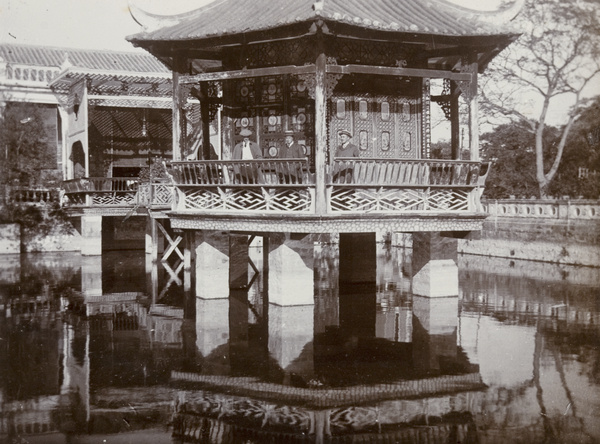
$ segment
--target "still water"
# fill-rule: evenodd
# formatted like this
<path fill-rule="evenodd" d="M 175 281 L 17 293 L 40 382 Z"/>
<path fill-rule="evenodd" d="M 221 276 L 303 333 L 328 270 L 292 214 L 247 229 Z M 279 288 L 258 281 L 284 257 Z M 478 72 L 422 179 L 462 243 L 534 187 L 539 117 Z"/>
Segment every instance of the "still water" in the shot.
<path fill-rule="evenodd" d="M 65 253 L 0 257 L 0 441 L 11 443 L 441 443 L 600 443 L 600 269 L 468 256 L 459 256 L 459 297 L 428 299 L 411 294 L 411 251 L 379 244 L 376 286 L 347 289 L 339 287 L 337 246 L 324 244 L 315 249 L 315 306 L 281 307 L 268 303 L 268 291 L 264 290 L 261 246 L 251 248 L 250 287 L 231 290 L 228 299 L 203 300 L 185 292 L 181 263 L 147 265 L 143 251 L 111 252 L 97 258 Z"/>

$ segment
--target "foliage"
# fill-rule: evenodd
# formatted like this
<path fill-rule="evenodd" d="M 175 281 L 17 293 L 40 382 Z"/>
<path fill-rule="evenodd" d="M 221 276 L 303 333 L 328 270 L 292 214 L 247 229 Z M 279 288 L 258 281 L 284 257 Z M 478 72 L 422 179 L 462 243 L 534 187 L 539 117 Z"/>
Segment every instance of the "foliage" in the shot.
<path fill-rule="evenodd" d="M 595 0 L 528 0 L 519 20 L 524 33 L 494 60 L 483 80 L 482 113 L 492 118 L 504 117 L 521 125 L 528 125 L 535 136 L 535 178 L 541 195 L 546 195 L 550 183 L 557 173 L 569 134 L 579 108 L 583 105 L 586 87 L 600 76 L 600 3 Z M 548 150 L 544 143 L 546 139 L 545 131 L 553 107 L 567 112 L 566 122 L 562 127 L 560 136 L 553 150 Z M 542 103 L 536 118 L 531 119 L 532 102 Z M 573 103 L 571 109 L 565 110 L 565 103 Z"/>
<path fill-rule="evenodd" d="M 582 109 L 573 125 L 556 178 L 550 185 L 549 192 L 555 195 L 568 195 L 572 197 L 580 196 L 584 198 L 595 199 L 600 198 L 600 96 L 594 99 L 588 106 Z"/>
<path fill-rule="evenodd" d="M 43 206 L 17 204 L 8 202 L 0 207 L 0 224 L 13 223 L 18 223 L 25 231 L 31 231 L 43 236 L 55 231 L 62 233 L 67 233 L 71 231 L 72 226 L 65 212 L 58 203 L 47 204 Z"/>
<path fill-rule="evenodd" d="M 482 160 L 492 162 L 490 173 L 487 178 L 484 194 L 486 198 L 495 199 L 509 198 L 511 196 L 530 198 L 528 197 L 540 197 L 535 174 L 535 135 L 528 124 L 515 123 L 499 125 L 492 131 L 481 135 L 481 150 Z M 557 130 L 553 128 L 547 128 L 544 139 L 546 147 L 553 147 L 557 134 Z"/>
<path fill-rule="evenodd" d="M 151 182 L 157 179 L 164 179 L 168 178 L 168 174 L 166 166 L 164 162 L 161 158 L 154 158 L 151 163 L 149 167 L 142 168 L 138 176 L 141 182 Z"/>
<path fill-rule="evenodd" d="M 56 187 L 60 181 L 60 172 L 56 170 L 56 146 L 55 133 L 47 123 L 47 118 L 55 116 L 55 111 L 50 112 L 42 106 L 28 103 L 7 102 L 0 119 L 0 146 L 2 150 L 0 165 L 0 190 L 3 197 L 7 194 L 6 187 L 21 187 L 26 188 L 51 186 Z M 42 206 L 7 202 L 0 202 L 0 223 L 19 223 L 24 230 L 30 230 L 43 235 L 55 230 L 63 231 L 71 228 L 65 213 L 57 203 L 47 204 Z"/>
<path fill-rule="evenodd" d="M 447 140 L 441 140 L 431 144 L 431 159 L 452 159 L 452 153 L 451 142 Z M 460 159 L 466 160 L 470 160 L 470 151 L 467 147 L 467 149 L 462 149 L 461 152 Z"/>
<path fill-rule="evenodd" d="M 431 144 L 431 159 L 451 159 L 451 143 L 447 140 L 441 140 Z"/>
<path fill-rule="evenodd" d="M 41 109 L 31 104 L 23 103 L 14 103 L 8 102 L 0 120 L 0 145 L 4 159 L 0 164 L 0 184 L 7 185 L 28 187 L 42 185 L 42 180 L 44 176 L 41 171 L 47 169 L 49 165 L 56 166 L 56 141 L 51 139 L 47 130 L 43 113 Z"/>

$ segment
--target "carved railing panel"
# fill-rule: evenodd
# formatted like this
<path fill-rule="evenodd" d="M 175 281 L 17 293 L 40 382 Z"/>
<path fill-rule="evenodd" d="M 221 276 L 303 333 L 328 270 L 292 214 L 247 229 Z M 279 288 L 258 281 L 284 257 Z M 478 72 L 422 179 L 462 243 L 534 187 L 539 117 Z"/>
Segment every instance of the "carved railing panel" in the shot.
<path fill-rule="evenodd" d="M 168 182 L 157 182 L 155 183 L 140 183 L 139 185 L 137 198 L 139 205 L 146 207 L 170 207 L 173 201 L 174 187 L 172 183 Z"/>
<path fill-rule="evenodd" d="M 177 196 L 175 209 L 179 211 L 206 212 L 215 211 L 285 213 L 312 213 L 315 206 L 315 175 L 310 171 L 308 159 L 262 159 L 250 161 L 191 161 L 173 162 L 169 164 L 171 182 L 141 183 L 136 178 L 85 178 L 63 182 L 67 205 L 82 206 L 130 206 L 163 207 L 173 206 L 175 190 Z M 419 212 L 481 212 L 480 193 L 488 170 L 487 165 L 471 161 L 382 159 L 378 158 L 341 158 L 335 160 L 327 173 L 326 186 L 329 211 L 333 213 L 350 212 L 377 212 L 386 213 Z"/>
<path fill-rule="evenodd" d="M 136 178 L 115 178 L 91 177 L 71 180 L 63 182 L 63 188 L 69 204 L 74 205 L 101 206 L 133 206 L 137 204 L 137 193 L 139 182 Z"/>
<path fill-rule="evenodd" d="M 271 160 L 237 161 L 214 161 L 174 162 L 170 164 L 172 175 L 179 194 L 177 210 L 210 211 L 248 211 L 271 212 L 308 212 L 312 210 L 314 199 L 314 177 L 309 168 L 308 159 L 273 159 Z"/>
<path fill-rule="evenodd" d="M 333 161 L 330 185 L 329 203 L 332 212 L 365 212 L 446 211 L 476 211 L 479 207 L 479 192 L 481 164 L 477 162 L 440 160 L 401 160 L 397 159 L 341 158 Z"/>
<path fill-rule="evenodd" d="M 92 177 L 64 181 L 62 185 L 67 201 L 65 205 L 78 206 L 96 206 L 100 207 L 120 206 L 171 207 L 173 200 L 173 183 L 165 181 L 159 181 L 152 183 L 142 183 L 136 178 L 114 178 Z"/>

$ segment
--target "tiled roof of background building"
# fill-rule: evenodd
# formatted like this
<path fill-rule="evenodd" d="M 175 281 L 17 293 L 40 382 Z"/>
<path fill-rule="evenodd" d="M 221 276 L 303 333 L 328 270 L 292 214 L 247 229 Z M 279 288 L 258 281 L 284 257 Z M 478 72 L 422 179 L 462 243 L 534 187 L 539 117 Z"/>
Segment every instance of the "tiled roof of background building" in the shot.
<path fill-rule="evenodd" d="M 501 29 L 502 23 L 492 23 L 488 20 L 479 20 L 480 15 L 471 10 L 452 5 L 444 0 L 217 0 L 197 10 L 175 16 L 167 16 L 163 18 L 166 27 L 156 26 L 145 31 L 128 37 L 130 41 L 192 40 L 276 28 L 284 25 L 304 22 L 321 18 L 330 22 L 347 23 L 360 28 L 386 31 L 447 36 L 468 36 L 512 34 L 505 29 Z M 148 15 L 155 26 L 160 23 L 160 16 Z"/>
<path fill-rule="evenodd" d="M 79 68 L 120 72 L 155 73 L 170 72 L 165 66 L 154 57 L 142 52 L 123 52 L 100 50 L 65 48 L 14 44 L 0 44 L 0 56 L 4 62 L 9 63 L 49 67 L 61 67 L 67 56 L 70 64 Z"/>

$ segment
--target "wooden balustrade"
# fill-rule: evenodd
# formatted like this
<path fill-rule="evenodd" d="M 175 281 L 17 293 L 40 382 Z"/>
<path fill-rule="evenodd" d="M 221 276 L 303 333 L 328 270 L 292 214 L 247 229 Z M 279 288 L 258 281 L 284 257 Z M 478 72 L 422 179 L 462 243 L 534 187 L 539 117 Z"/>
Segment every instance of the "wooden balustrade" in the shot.
<path fill-rule="evenodd" d="M 120 178 L 91 177 L 85 178 L 75 179 L 63 182 L 63 187 L 66 196 L 70 204 L 76 205 L 97 206 L 133 206 L 138 204 L 137 193 L 140 181 L 136 178 Z"/>
<path fill-rule="evenodd" d="M 194 161 L 172 162 L 169 165 L 176 185 L 203 185 L 207 186 L 224 185 L 231 186 L 246 185 L 289 185 L 314 184 L 314 176 L 310 173 L 308 159 L 261 159 L 259 160 L 237 160 L 223 161 L 219 160 L 205 161 Z"/>
<path fill-rule="evenodd" d="M 472 187 L 477 186 L 482 163 L 474 161 L 381 159 L 375 158 L 338 158 L 333 161 L 330 185 L 382 186 L 391 187 L 399 187 L 448 186 L 452 187 L 457 186 Z"/>
<path fill-rule="evenodd" d="M 173 200 L 170 186 L 176 188 L 178 197 L 175 209 L 179 211 L 252 211 L 290 213 L 297 212 L 312 213 L 315 207 L 315 178 L 307 159 L 260 159 L 256 160 L 210 160 L 169 162 L 167 167 L 172 183 L 145 184 L 134 178 L 84 178 L 64 182 L 63 187 L 70 202 L 76 205 L 108 205 L 169 206 Z M 412 211 L 481 211 L 479 196 L 488 169 L 486 164 L 474 161 L 359 158 L 340 158 L 334 160 L 326 175 L 327 204 L 328 212 L 377 212 L 390 213 Z"/>

